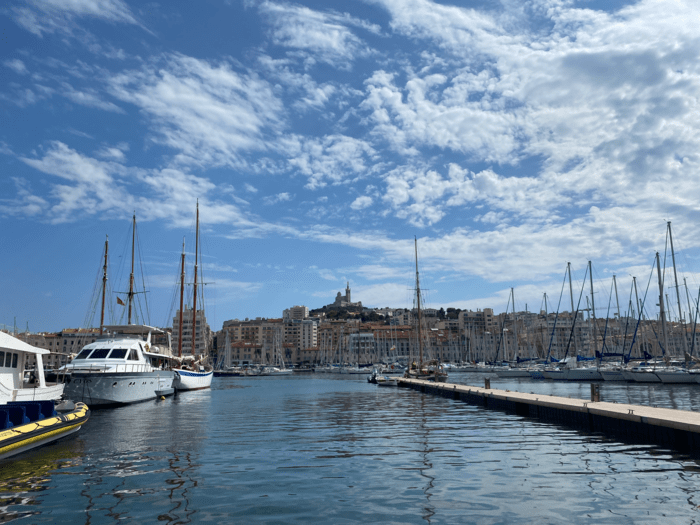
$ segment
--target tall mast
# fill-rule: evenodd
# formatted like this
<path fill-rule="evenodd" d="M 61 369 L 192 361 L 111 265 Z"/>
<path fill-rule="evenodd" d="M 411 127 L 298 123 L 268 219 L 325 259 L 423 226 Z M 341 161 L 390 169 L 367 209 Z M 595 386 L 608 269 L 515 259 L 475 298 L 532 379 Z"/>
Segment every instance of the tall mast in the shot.
<path fill-rule="evenodd" d="M 132 237 L 131 271 L 130 278 L 130 285 L 128 297 L 128 322 L 127 324 L 131 325 L 132 313 L 132 308 L 134 292 L 134 262 L 135 240 L 136 221 L 134 212 L 133 218 Z"/>
<path fill-rule="evenodd" d="M 589 261 L 589 272 L 591 295 L 591 308 L 593 327 L 593 353 L 594 357 L 597 349 L 597 330 L 595 312 L 595 307 L 593 286 L 592 269 L 592 263 L 593 262 Z M 589 315 L 589 320 L 591 317 Z"/>
<path fill-rule="evenodd" d="M 672 238 L 671 225 L 671 221 L 668 221 L 668 232 L 673 265 L 674 278 L 675 282 L 676 291 L 678 306 L 679 324 L 680 322 L 682 333 L 682 337 L 684 353 L 687 353 L 688 349 L 687 346 L 686 333 L 683 321 L 680 294 L 677 276 L 675 257 Z"/>
<path fill-rule="evenodd" d="M 662 334 L 664 346 L 664 353 L 668 350 L 667 341 L 667 336 L 665 314 L 664 300 L 663 287 L 663 282 L 661 272 L 659 256 L 659 252 L 656 252 L 657 272 L 659 287 L 659 297 L 660 317 L 662 328 Z"/>
<path fill-rule="evenodd" d="M 100 332 L 100 336 L 103 335 L 104 321 L 105 300 L 106 292 L 107 277 L 108 261 L 108 235 L 105 244 L 105 250 L 103 272 L 103 281 L 102 300 L 101 309 Z"/>
<path fill-rule="evenodd" d="M 511 294 L 513 305 L 513 325 L 514 341 L 513 358 L 517 363 L 517 359 L 519 356 L 519 350 L 517 328 L 517 316 L 515 306 L 514 293 L 514 289 L 515 288 L 511 287 Z"/>
<path fill-rule="evenodd" d="M 183 310 L 184 292 L 185 270 L 185 240 L 183 237 L 183 249 L 181 257 L 181 275 L 180 282 L 181 280 L 180 293 L 179 325 L 178 332 L 178 357 L 182 357 L 182 346 L 183 324 Z"/>
<path fill-rule="evenodd" d="M 198 262 L 198 250 L 199 228 L 199 220 L 198 201 L 197 199 L 196 212 L 196 238 L 195 257 L 194 276 L 193 299 L 193 311 L 192 334 L 192 340 L 191 355 L 195 357 L 196 326 L 197 314 L 196 306 L 197 296 L 197 284 Z"/>
<path fill-rule="evenodd" d="M 421 330 L 422 319 L 421 318 L 421 298 L 419 280 L 418 262 L 417 253 L 417 239 L 414 235 L 415 265 L 416 263 L 416 289 L 417 305 L 418 325 L 417 330 L 418 334 L 419 350 L 419 371 L 422 367 L 423 357 L 423 344 Z"/>
<path fill-rule="evenodd" d="M 568 274 L 570 291 L 571 309 L 571 314 L 572 332 L 574 329 L 577 315 L 577 313 L 574 307 L 574 300 L 572 284 L 571 269 L 571 264 L 569 261 L 567 264 L 567 270 Z M 576 332 L 574 330 L 573 334 L 573 341 L 576 352 L 578 352 L 577 340 L 576 336 Z"/>

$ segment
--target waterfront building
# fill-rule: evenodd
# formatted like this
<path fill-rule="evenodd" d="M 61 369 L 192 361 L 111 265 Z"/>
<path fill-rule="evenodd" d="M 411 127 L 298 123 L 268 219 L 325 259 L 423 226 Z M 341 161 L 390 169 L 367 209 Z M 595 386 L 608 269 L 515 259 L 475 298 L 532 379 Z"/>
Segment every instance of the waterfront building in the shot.
<path fill-rule="evenodd" d="M 196 325 L 193 338 L 193 328 L 192 330 L 193 316 L 193 310 L 185 306 L 182 316 L 182 352 L 183 356 L 192 355 L 192 347 L 194 339 L 194 355 L 208 354 L 208 351 L 212 349 L 212 332 L 210 327 L 207 322 L 204 310 L 197 310 Z M 180 311 L 177 310 L 173 319 L 172 332 L 172 345 L 173 353 L 177 355 L 179 334 L 179 325 Z"/>

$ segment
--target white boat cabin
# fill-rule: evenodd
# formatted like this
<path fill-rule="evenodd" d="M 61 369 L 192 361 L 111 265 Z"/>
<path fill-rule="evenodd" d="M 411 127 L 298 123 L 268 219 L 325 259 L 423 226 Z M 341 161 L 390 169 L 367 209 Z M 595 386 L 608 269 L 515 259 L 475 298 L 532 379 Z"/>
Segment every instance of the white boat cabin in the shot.
<path fill-rule="evenodd" d="M 47 350 L 34 347 L 4 332 L 0 332 L 0 405 L 12 401 L 37 400 L 52 400 L 59 399 L 63 392 L 64 385 L 47 385 L 45 381 L 42 356 L 51 353 Z M 30 355 L 35 356 L 37 365 L 35 371 L 37 383 L 31 387 L 26 387 L 24 380 L 26 364 Z"/>
<path fill-rule="evenodd" d="M 105 329 L 116 334 L 104 337 L 93 343 L 86 345 L 76 357 L 67 365 L 63 368 L 70 372 L 84 371 L 97 372 L 149 372 L 170 369 L 172 356 L 161 352 L 159 348 L 151 346 L 151 333 L 160 331 L 159 329 L 141 325 L 126 325 L 124 326 L 110 326 Z M 147 334 L 145 340 L 141 338 L 145 330 Z"/>

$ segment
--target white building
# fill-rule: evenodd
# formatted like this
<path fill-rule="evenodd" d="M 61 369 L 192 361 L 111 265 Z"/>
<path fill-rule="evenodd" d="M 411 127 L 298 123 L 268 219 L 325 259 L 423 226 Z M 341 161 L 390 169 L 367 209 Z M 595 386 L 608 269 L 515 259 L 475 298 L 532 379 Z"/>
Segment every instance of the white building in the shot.
<path fill-rule="evenodd" d="M 283 319 L 285 321 L 294 319 L 297 320 L 301 320 L 305 319 L 309 317 L 309 311 L 308 307 L 304 306 L 294 306 L 291 308 L 283 310 Z"/>

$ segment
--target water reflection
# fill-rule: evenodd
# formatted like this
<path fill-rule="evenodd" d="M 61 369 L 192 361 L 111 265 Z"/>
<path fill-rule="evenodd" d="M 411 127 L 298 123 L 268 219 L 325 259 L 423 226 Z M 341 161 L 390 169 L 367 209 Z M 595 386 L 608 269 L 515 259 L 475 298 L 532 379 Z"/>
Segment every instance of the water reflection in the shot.
<path fill-rule="evenodd" d="M 211 391 L 183 394 L 174 399 L 97 412 L 75 438 L 42 450 L 56 455 L 33 455 L 0 472 L 0 520 L 34 523 L 40 513 L 43 519 L 78 523 L 141 522 L 190 523 L 206 522 L 287 523 L 379 522 L 396 523 L 582 523 L 693 522 L 698 516 L 699 461 L 659 447 L 631 445 L 591 434 L 405 389 L 383 389 L 359 380 L 320 377 L 251 378 L 216 380 Z M 696 406 L 697 392 L 661 389 L 641 390 L 623 384 L 603 391 L 626 403 L 626 397 Z M 588 385 L 559 385 L 552 388 L 562 395 L 591 395 Z M 513 381 L 512 390 L 529 391 L 544 385 L 518 387 Z"/>
<path fill-rule="evenodd" d="M 67 442 L 59 442 L 53 445 L 39 448 L 34 450 L 0 462 L 0 523 L 5 523 L 41 513 L 40 507 L 43 501 L 42 495 L 49 490 L 53 475 L 76 464 L 80 449 L 75 443 Z"/>

